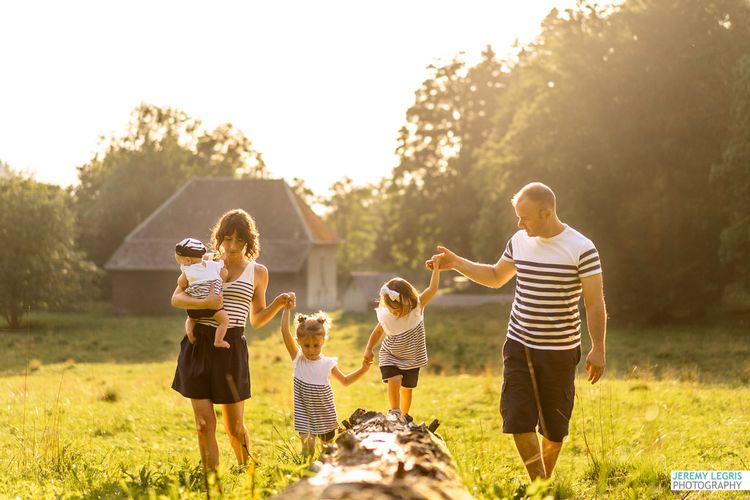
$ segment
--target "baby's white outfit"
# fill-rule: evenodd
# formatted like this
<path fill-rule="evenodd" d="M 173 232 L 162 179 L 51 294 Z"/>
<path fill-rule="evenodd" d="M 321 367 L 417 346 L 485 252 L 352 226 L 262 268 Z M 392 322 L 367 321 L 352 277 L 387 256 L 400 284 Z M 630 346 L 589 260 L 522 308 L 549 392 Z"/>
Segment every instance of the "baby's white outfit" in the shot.
<path fill-rule="evenodd" d="M 214 293 L 218 295 L 222 292 L 222 280 L 220 275 L 221 269 L 225 266 L 223 261 L 206 260 L 193 264 L 180 266 L 186 277 L 189 285 L 185 291 L 192 297 L 199 298 L 205 298 L 209 295 L 210 287 L 214 286 Z"/>

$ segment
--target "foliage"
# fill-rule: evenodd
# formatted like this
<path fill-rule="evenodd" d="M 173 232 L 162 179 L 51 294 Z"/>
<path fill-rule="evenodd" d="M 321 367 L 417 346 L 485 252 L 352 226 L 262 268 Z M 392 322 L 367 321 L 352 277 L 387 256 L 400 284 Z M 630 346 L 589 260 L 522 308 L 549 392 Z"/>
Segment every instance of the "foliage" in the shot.
<path fill-rule="evenodd" d="M 750 254 L 750 55 L 745 55 L 737 64 L 729 137 L 723 152 L 722 159 L 712 170 L 712 178 L 723 194 L 721 204 L 728 214 L 729 224 L 722 230 L 720 254 L 723 262 L 729 265 L 734 278 L 750 287 L 750 266 L 747 261 Z"/>
<path fill-rule="evenodd" d="M 78 169 L 80 184 L 75 190 L 76 208 L 81 229 L 80 245 L 97 265 L 102 266 L 121 243 L 125 236 L 192 176 L 266 176 L 267 172 L 260 153 L 256 152 L 245 135 L 230 124 L 223 124 L 210 131 L 203 130 L 200 121 L 189 117 L 184 111 L 141 103 L 133 112 L 125 135 L 111 138 L 103 153 L 95 155 L 89 162 Z"/>
<path fill-rule="evenodd" d="M 376 186 L 368 185 L 356 186 L 350 178 L 346 177 L 331 186 L 329 196 L 324 200 L 324 204 L 330 211 L 325 220 L 336 232 L 342 241 L 337 250 L 337 267 L 339 275 L 345 277 L 353 270 L 371 268 L 375 265 L 374 256 L 378 237 L 388 229 L 383 226 L 382 206 L 377 203 L 380 197 L 380 191 Z"/>
<path fill-rule="evenodd" d="M 37 182 L 32 179 L 11 173 L 8 177 L 0 177 L 0 239 L 3 247 L 0 253 L 0 309 L 11 329 L 18 329 L 23 316 L 33 309 L 50 307 L 72 309 L 79 303 L 92 295 L 98 275 L 96 269 L 74 245 L 76 232 L 75 220 L 69 195 L 57 186 Z"/>
<path fill-rule="evenodd" d="M 471 222 L 480 206 L 480 199 L 474 195 L 469 173 L 473 163 L 473 154 L 490 132 L 490 122 L 496 108 L 498 95 L 504 91 L 507 75 L 491 48 L 487 47 L 479 64 L 469 68 L 458 58 L 441 67 L 429 66 L 433 74 L 415 92 L 415 102 L 407 112 L 407 124 L 400 130 L 397 151 L 400 163 L 393 171 L 392 179 L 387 181 L 386 230 L 382 235 L 381 245 L 388 249 L 389 256 L 398 267 L 415 269 L 422 267 L 425 256 L 440 242 L 464 253 L 469 250 Z"/>

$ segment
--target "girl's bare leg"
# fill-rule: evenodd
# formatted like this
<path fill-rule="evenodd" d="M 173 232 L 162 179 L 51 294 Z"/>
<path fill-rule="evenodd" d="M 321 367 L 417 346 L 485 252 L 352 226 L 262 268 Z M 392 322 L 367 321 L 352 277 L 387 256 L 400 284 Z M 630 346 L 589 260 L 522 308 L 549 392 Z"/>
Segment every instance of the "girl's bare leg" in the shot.
<path fill-rule="evenodd" d="M 311 434 L 300 433 L 300 437 L 302 445 L 302 449 L 301 451 L 302 455 L 306 457 L 312 455 L 315 449 L 315 436 Z"/>
<path fill-rule="evenodd" d="M 409 412 L 412 400 L 412 393 L 413 389 L 409 388 L 401 387 L 400 390 L 400 408 L 404 416 Z"/>
<path fill-rule="evenodd" d="M 401 382 L 403 377 L 402 375 L 398 375 L 388 379 L 388 396 L 390 407 L 390 409 L 400 409 L 400 396 Z"/>

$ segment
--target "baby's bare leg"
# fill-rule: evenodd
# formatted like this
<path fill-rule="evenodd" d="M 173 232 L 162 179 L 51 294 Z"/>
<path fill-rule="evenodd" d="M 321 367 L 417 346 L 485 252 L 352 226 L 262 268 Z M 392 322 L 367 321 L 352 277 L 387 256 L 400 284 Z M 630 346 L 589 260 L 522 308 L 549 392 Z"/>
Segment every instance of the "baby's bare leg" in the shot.
<path fill-rule="evenodd" d="M 222 309 L 218 311 L 214 314 L 213 318 L 219 323 L 216 329 L 215 336 L 214 347 L 228 348 L 227 349 L 231 347 L 229 343 L 224 340 L 229 324 L 229 319 L 228 315 L 226 311 Z"/>

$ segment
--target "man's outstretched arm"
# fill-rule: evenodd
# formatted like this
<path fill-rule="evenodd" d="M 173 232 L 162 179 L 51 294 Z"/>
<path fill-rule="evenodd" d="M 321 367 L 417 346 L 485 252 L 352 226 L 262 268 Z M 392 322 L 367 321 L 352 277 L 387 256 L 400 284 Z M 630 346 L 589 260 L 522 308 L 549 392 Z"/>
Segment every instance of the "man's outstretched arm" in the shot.
<path fill-rule="evenodd" d="M 477 263 L 460 256 L 443 246 L 437 246 L 439 252 L 426 262 L 427 267 L 431 269 L 437 263 L 439 270 L 444 270 L 453 269 L 475 282 L 487 287 L 495 288 L 499 288 L 512 279 L 516 272 L 515 264 L 501 259 L 495 265 Z"/>

